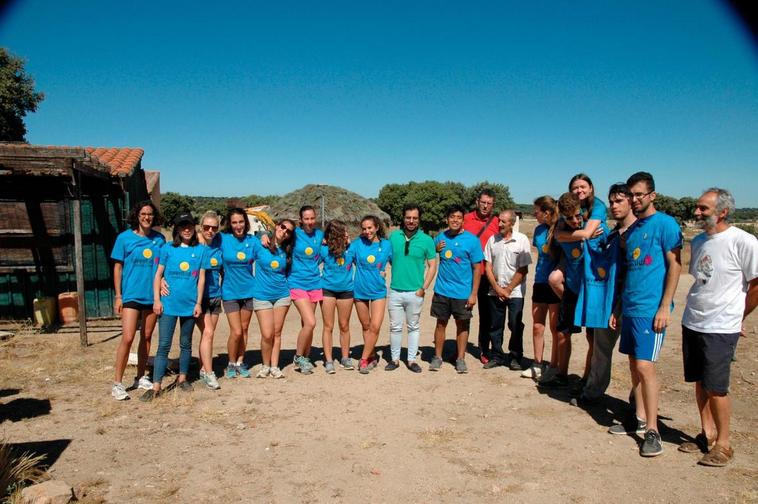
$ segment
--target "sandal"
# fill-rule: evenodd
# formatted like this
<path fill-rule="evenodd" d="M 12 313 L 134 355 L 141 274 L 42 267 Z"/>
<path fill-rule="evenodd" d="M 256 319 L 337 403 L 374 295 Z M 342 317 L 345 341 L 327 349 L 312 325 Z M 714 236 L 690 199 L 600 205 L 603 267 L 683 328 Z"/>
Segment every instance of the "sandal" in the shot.
<path fill-rule="evenodd" d="M 714 444 L 710 451 L 700 459 L 698 463 L 702 465 L 714 467 L 722 467 L 728 464 L 728 462 L 734 457 L 734 449 L 724 447 L 718 444 Z"/>
<path fill-rule="evenodd" d="M 708 453 L 709 449 L 714 445 L 714 442 L 709 442 L 706 437 L 704 433 L 701 432 L 695 436 L 694 441 L 690 441 L 682 443 L 678 448 L 678 451 L 686 453 L 692 453 L 701 452 L 705 454 Z"/>

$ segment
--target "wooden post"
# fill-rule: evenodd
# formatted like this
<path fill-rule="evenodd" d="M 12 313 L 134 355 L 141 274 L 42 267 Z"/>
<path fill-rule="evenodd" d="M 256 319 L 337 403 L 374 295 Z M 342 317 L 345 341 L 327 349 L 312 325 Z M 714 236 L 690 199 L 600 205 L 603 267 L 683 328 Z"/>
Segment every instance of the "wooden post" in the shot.
<path fill-rule="evenodd" d="M 83 264 L 82 237 L 81 200 L 81 190 L 78 170 L 74 169 L 73 177 L 74 185 L 73 213 L 75 269 L 78 299 L 78 314 L 80 334 L 80 342 L 83 347 L 87 347 L 88 343 L 86 319 L 85 290 Z"/>

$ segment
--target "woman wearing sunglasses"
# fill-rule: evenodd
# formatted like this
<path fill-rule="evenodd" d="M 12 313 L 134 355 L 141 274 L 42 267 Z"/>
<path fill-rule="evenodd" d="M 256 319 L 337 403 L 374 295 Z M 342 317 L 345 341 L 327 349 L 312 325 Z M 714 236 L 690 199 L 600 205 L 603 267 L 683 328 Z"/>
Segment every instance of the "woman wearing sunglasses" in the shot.
<path fill-rule="evenodd" d="M 323 264 L 322 281 L 323 299 L 321 303 L 323 322 L 322 342 L 325 359 L 324 367 L 327 374 L 335 374 L 335 368 L 333 358 L 333 334 L 336 309 L 340 336 L 341 359 L 340 364 L 343 369 L 350 370 L 354 369 L 350 353 L 350 338 L 349 325 L 353 302 L 353 276 L 354 272 L 353 263 L 354 256 L 349 247 L 350 243 L 347 229 L 344 223 L 338 220 L 333 220 L 326 226 L 325 235 L 326 244 L 321 247 L 321 260 Z"/>
<path fill-rule="evenodd" d="M 151 201 L 147 200 L 138 203 L 131 211 L 129 217 L 130 228 L 118 235 L 112 251 L 115 299 L 113 308 L 121 316 L 122 334 L 116 356 L 114 382 L 112 386 L 112 397 L 117 400 L 128 400 L 129 396 L 122 381 L 132 344 L 138 327 L 141 327 L 138 349 L 137 375 L 131 388 L 152 389 L 152 383 L 146 374 L 147 362 L 153 333 L 157 318 L 152 309 L 153 299 L 152 281 L 157 267 L 161 248 L 165 243 L 165 239 L 161 233 L 152 229 L 154 225 L 160 224 L 160 216 L 156 207 Z"/>
<path fill-rule="evenodd" d="M 287 274 L 291 268 L 294 240 L 295 223 L 288 219 L 282 219 L 275 228 L 266 245 L 256 245 L 254 254 L 255 267 L 254 308 L 261 332 L 261 349 L 262 365 L 256 376 L 258 378 L 265 378 L 269 376 L 276 378 L 285 378 L 279 366 L 279 359 L 281 347 L 281 335 L 284 323 L 291 301 L 287 280 Z"/>
<path fill-rule="evenodd" d="M 199 349 L 201 365 L 200 378 L 208 387 L 214 390 L 220 388 L 212 366 L 213 352 L 213 342 L 216 328 L 222 308 L 221 285 L 221 274 L 223 263 L 221 244 L 221 235 L 218 233 L 219 229 L 220 219 L 217 213 L 213 211 L 208 211 L 201 217 L 201 232 L 199 236 L 199 242 L 205 246 L 203 263 L 205 271 L 205 286 L 201 308 L 203 312 L 196 322 L 198 327 L 202 334 Z"/>

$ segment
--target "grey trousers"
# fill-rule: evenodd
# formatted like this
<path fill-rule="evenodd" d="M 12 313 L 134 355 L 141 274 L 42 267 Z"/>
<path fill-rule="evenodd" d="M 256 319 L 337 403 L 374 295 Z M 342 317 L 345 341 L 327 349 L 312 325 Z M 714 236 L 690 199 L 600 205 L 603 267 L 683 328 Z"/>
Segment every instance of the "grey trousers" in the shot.
<path fill-rule="evenodd" d="M 593 354 L 591 360 L 591 368 L 582 395 L 587 399 L 596 399 L 601 397 L 605 392 L 610 383 L 612 358 L 613 352 L 619 336 L 619 330 L 602 329 L 594 328 L 594 335 Z"/>

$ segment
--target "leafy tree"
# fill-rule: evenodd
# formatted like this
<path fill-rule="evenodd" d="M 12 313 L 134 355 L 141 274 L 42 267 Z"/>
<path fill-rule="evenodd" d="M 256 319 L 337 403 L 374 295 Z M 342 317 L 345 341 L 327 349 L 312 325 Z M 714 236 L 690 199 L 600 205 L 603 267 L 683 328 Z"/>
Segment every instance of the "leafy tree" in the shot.
<path fill-rule="evenodd" d="M 507 209 L 514 209 L 515 203 L 511 197 L 509 187 L 505 185 L 497 183 L 492 183 L 485 180 L 467 188 L 466 193 L 466 203 L 463 205 L 467 208 L 474 208 L 480 191 L 486 188 L 492 191 L 495 196 L 494 212 L 498 212 Z"/>
<path fill-rule="evenodd" d="M 172 192 L 167 192 L 161 196 L 161 213 L 167 225 L 172 226 L 176 216 L 183 212 L 196 213 L 194 201 L 191 197 Z"/>
<path fill-rule="evenodd" d="M 465 205 L 467 190 L 463 184 L 455 182 L 424 181 L 424 182 L 411 182 L 407 184 L 388 184 L 381 189 L 377 199 L 377 204 L 383 211 L 387 212 L 395 223 L 402 223 L 402 207 L 407 203 L 416 203 L 422 208 L 421 227 L 426 231 L 437 230 L 445 227 L 447 209 L 452 205 L 456 204 Z"/>
<path fill-rule="evenodd" d="M 25 61 L 11 54 L 4 48 L 0 48 L 0 141 L 25 141 L 26 129 L 23 119 L 28 112 L 35 112 L 39 103 L 45 98 L 43 93 L 34 91 L 34 81 L 24 70 Z"/>
<path fill-rule="evenodd" d="M 279 198 L 279 196 L 273 195 L 261 195 L 253 194 L 242 198 L 246 203 L 246 207 L 252 207 L 266 205 L 271 205 L 275 203 Z"/>

